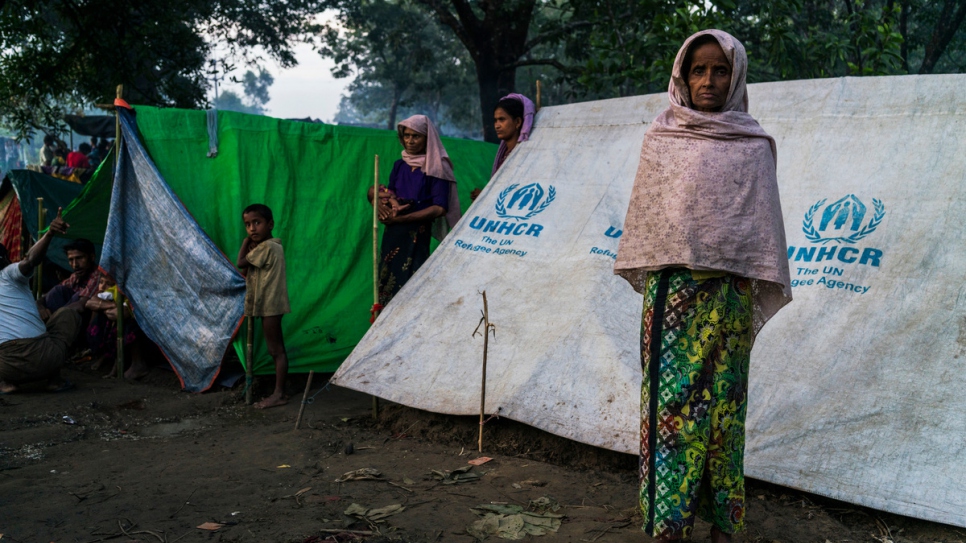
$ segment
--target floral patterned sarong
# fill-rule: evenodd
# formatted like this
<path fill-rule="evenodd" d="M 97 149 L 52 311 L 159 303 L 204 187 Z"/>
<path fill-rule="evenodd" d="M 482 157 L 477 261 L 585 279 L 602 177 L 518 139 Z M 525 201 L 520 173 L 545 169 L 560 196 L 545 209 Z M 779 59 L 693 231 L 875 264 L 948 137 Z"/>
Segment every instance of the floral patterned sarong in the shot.
<path fill-rule="evenodd" d="M 667 269 L 649 273 L 646 281 L 641 340 L 641 357 L 643 370 L 640 475 L 640 504 L 645 523 L 644 530 L 654 537 L 690 537 L 696 514 L 726 533 L 734 533 L 743 528 L 744 506 L 743 456 L 748 375 L 752 333 L 752 302 L 749 280 L 728 274 L 697 281 L 687 269 Z"/>

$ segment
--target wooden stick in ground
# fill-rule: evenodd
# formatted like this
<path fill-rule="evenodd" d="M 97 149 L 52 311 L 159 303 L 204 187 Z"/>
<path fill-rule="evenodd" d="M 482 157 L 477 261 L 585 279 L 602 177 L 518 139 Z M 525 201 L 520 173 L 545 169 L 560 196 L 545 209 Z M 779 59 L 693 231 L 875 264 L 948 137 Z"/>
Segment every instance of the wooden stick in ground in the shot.
<path fill-rule="evenodd" d="M 119 380 L 123 379 L 124 375 L 124 297 L 118 288 L 115 300 L 115 307 L 117 315 L 116 324 L 117 333 L 116 356 L 116 375 Z"/>
<path fill-rule="evenodd" d="M 489 322 L 488 315 L 488 305 L 485 290 L 482 293 L 484 308 L 481 320 L 473 334 L 475 336 L 482 325 L 484 330 L 483 335 L 484 340 L 483 357 L 481 395 L 479 430 L 478 451 L 482 453 L 483 428 L 485 421 L 486 381 L 486 375 L 488 351 L 488 336 L 491 330 L 495 330 L 495 326 Z"/>
<path fill-rule="evenodd" d="M 378 233 L 379 220 L 378 213 L 379 191 L 379 155 L 375 155 L 374 164 L 373 205 L 373 220 L 372 237 L 373 259 L 373 321 L 378 317 L 381 311 L 379 308 L 379 266 Z M 373 419 L 378 419 L 378 398 L 372 395 L 372 415 Z"/>
<path fill-rule="evenodd" d="M 45 228 L 45 209 L 43 205 L 44 199 L 43 197 L 37 197 L 37 222 L 38 220 L 37 236 L 38 242 L 41 236 L 40 232 Z M 42 293 L 43 273 L 42 261 L 37 265 L 36 272 L 35 295 L 35 299 L 39 301 L 41 299 Z"/>
<path fill-rule="evenodd" d="M 248 315 L 247 320 L 245 361 L 246 371 L 246 389 L 245 400 L 247 405 L 253 405 L 253 379 L 254 375 L 253 370 L 253 353 L 254 331 L 254 317 Z"/>
<path fill-rule="evenodd" d="M 310 389 L 311 385 L 314 375 L 314 371 L 310 371 L 308 375 L 306 386 L 303 395 L 302 400 L 297 418 L 295 425 L 295 430 L 299 430 L 301 421 Z"/>
<path fill-rule="evenodd" d="M 536 94 L 535 107 L 536 111 L 539 111 L 541 107 L 541 81 L 537 79 L 536 84 Z"/>

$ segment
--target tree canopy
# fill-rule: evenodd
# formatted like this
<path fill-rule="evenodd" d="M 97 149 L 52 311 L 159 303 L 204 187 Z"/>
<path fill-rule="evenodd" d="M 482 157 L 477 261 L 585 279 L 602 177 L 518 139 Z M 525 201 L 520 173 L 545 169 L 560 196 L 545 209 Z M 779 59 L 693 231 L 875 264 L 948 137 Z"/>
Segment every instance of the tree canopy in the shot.
<path fill-rule="evenodd" d="M 434 84 L 461 107 L 450 110 L 468 111 L 470 102 L 477 102 L 485 140 L 493 141 L 491 110 L 500 97 L 513 91 L 533 94 L 533 79 L 544 81 L 544 103 L 559 103 L 665 91 L 675 53 L 687 36 L 706 27 L 729 31 L 744 43 L 749 53 L 749 79 L 753 82 L 830 77 L 966 71 L 965 1 L 957 0 L 542 0 L 363 0 L 367 10 L 405 10 L 418 20 L 420 11 L 432 15 L 438 25 L 402 23 L 403 18 L 389 17 L 396 41 L 414 47 L 456 38 L 464 52 L 446 50 L 448 58 L 464 57 L 465 61 L 446 65 L 453 75 Z M 354 118 L 385 121 L 388 117 L 374 105 L 392 103 L 391 97 L 379 95 L 398 80 L 353 62 L 374 57 L 363 48 L 353 56 L 342 56 L 341 75 L 365 74 L 365 85 L 353 83 L 345 105 L 352 106 Z M 327 4 L 343 13 L 357 9 L 357 3 L 346 0 Z M 361 27 L 356 35 L 345 34 L 346 43 L 376 36 Z M 458 72 L 460 81 L 473 81 L 476 86 L 444 87 Z M 365 23 L 374 29 L 385 24 L 371 18 Z M 434 85 L 431 79 L 421 92 L 430 92 Z M 438 64 L 412 68 L 432 71 Z M 458 101 L 451 93 L 466 92 Z"/>
<path fill-rule="evenodd" d="M 97 103 L 112 103 L 117 84 L 124 84 L 127 101 L 157 106 L 200 107 L 206 104 L 206 62 L 212 57 L 215 45 L 225 50 L 228 58 L 248 58 L 256 46 L 285 67 L 296 63 L 289 44 L 305 30 L 307 17 L 319 10 L 319 0 L 284 0 L 268 2 L 253 0 L 167 0 L 163 2 L 133 2 L 126 0 L 7 0 L 0 5 L 0 120 L 22 138 L 36 130 L 53 130 L 63 126 L 61 119 L 63 113 Z"/>

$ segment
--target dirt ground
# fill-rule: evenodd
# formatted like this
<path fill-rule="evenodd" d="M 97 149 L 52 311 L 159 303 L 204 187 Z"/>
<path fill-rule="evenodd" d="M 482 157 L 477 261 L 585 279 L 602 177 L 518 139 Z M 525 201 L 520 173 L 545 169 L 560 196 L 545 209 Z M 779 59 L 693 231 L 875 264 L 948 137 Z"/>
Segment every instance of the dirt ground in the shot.
<path fill-rule="evenodd" d="M 476 457 L 476 421 L 471 417 L 447 417 L 383 403 L 379 420 L 372 420 L 370 397 L 337 387 L 321 388 L 328 376 L 315 376 L 315 402 L 307 406 L 301 430 L 294 431 L 299 402 L 264 412 L 245 406 L 239 389 L 193 394 L 181 392 L 172 372 L 156 369 L 141 383 L 118 382 L 90 372 L 64 371 L 78 388 L 64 393 L 26 392 L 0 397 L 0 542 L 143 542 L 248 541 L 308 543 L 335 541 L 474 542 L 466 529 L 480 517 L 470 509 L 485 504 L 528 505 L 539 498 L 563 517 L 558 533 L 526 538 L 538 542 L 647 542 L 636 507 L 636 458 L 573 443 L 511 421 L 495 419 L 486 425 L 485 454 L 493 460 L 470 470 L 483 476 L 461 484 L 441 484 L 432 473 L 465 467 Z M 747 529 L 735 541 L 760 543 L 965 542 L 966 530 L 882 513 L 755 481 L 748 481 Z M 358 520 L 343 513 L 354 503 L 368 509 L 400 504 L 405 509 L 380 521 Z M 381 480 L 334 482 L 344 474 L 364 467 L 381 471 Z M 293 376 L 290 391 L 300 397 L 306 376 Z M 695 541 L 708 541 L 708 526 L 699 522 Z M 204 523 L 222 524 L 216 531 L 197 528 Z"/>

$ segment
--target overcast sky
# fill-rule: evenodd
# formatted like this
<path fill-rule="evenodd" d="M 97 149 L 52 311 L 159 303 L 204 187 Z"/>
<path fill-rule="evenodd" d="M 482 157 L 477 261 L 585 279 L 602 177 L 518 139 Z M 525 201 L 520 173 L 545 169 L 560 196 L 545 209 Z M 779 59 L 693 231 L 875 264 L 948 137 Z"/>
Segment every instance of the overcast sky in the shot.
<path fill-rule="evenodd" d="M 268 116 L 283 118 L 299 118 L 310 117 L 327 122 L 331 121 L 338 107 L 340 97 L 351 79 L 335 79 L 331 74 L 331 68 L 335 65 L 331 60 L 323 58 L 315 52 L 309 44 L 299 44 L 293 48 L 298 64 L 295 68 L 281 69 L 277 63 L 271 60 L 265 62 L 264 66 L 275 78 L 274 84 L 269 88 L 270 100 L 266 107 Z M 236 85 L 226 81 L 220 85 L 220 89 L 230 89 L 243 96 L 241 85 Z M 240 78 L 249 67 L 239 66 L 232 75 Z"/>

